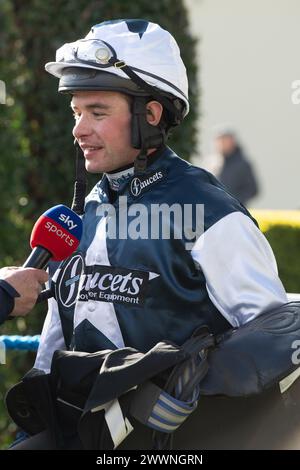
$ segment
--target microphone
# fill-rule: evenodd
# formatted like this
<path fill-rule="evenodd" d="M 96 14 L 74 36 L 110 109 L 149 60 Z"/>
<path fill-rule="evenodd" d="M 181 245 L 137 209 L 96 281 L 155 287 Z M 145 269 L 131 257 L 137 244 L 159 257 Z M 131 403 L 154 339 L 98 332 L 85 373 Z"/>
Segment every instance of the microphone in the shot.
<path fill-rule="evenodd" d="M 50 261 L 61 261 L 67 258 L 78 248 L 82 234 L 82 220 L 76 213 L 69 208 L 63 205 L 57 205 L 47 211 L 39 217 L 33 228 L 31 235 L 30 244 L 32 249 L 31 253 L 23 265 L 23 267 L 31 267 L 41 269 L 45 269 Z"/>

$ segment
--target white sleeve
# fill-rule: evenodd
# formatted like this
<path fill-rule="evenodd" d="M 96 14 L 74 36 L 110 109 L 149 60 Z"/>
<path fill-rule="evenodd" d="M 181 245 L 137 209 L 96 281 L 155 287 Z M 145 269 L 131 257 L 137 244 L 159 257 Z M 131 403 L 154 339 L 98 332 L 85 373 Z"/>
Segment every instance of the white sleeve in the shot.
<path fill-rule="evenodd" d="M 278 276 L 276 261 L 270 245 L 264 236 L 249 217 L 239 212 L 234 212 L 221 219 L 208 229 L 196 242 L 191 253 L 194 261 L 200 265 L 205 277 L 208 294 L 212 302 L 233 327 L 237 327 L 251 320 L 264 311 L 271 309 L 288 302 L 287 296 L 283 286 Z"/>
<path fill-rule="evenodd" d="M 38 369 L 44 370 L 46 373 L 50 371 L 51 362 L 54 351 L 60 349 L 66 349 L 65 341 L 63 336 L 61 323 L 57 305 L 56 300 L 52 298 L 48 302 L 48 312 L 44 323 L 39 346 L 34 367 Z"/>

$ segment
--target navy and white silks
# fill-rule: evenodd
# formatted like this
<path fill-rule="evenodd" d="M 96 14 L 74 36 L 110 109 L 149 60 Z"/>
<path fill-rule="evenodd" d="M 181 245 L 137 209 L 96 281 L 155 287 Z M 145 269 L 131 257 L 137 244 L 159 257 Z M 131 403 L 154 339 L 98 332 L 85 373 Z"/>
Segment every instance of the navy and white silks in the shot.
<path fill-rule="evenodd" d="M 171 149 L 164 147 L 150 156 L 146 176 L 134 181 L 134 176 L 122 179 L 113 189 L 117 189 L 117 197 L 110 199 L 111 191 L 106 174 L 86 199 L 83 236 L 78 252 L 57 270 L 54 277 L 57 300 L 50 299 L 48 311 L 35 364 L 36 368 L 49 372 L 53 351 L 60 349 L 72 349 L 89 352 L 130 346 L 142 352 L 146 352 L 161 340 L 166 339 L 180 345 L 189 338 L 198 326 L 207 325 L 214 334 L 246 323 L 265 311 L 270 310 L 287 302 L 287 296 L 278 275 L 275 258 L 267 241 L 248 212 L 211 174 L 180 159 Z M 204 231 L 187 249 L 186 240 L 186 226 L 180 237 L 167 239 L 134 239 L 124 236 L 124 210 L 129 210 L 135 204 L 141 204 L 150 210 L 151 205 L 164 203 L 168 205 L 179 204 L 184 211 L 184 205 L 204 204 Z M 109 237 L 106 232 L 106 224 L 109 217 L 116 217 L 116 237 Z M 101 207 L 112 199 L 116 213 L 102 214 Z M 190 232 L 195 231 L 195 221 L 193 216 L 190 221 Z M 170 220 L 171 234 L 175 231 L 175 223 Z"/>

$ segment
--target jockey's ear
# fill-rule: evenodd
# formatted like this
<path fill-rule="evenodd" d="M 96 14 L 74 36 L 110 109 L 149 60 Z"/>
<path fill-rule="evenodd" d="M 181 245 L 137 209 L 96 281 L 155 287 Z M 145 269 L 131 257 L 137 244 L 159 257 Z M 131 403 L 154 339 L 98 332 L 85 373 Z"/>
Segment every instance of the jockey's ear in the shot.
<path fill-rule="evenodd" d="M 161 119 L 163 111 L 163 106 L 157 101 L 151 101 L 146 104 L 147 113 L 147 119 L 148 123 L 154 126 L 158 125 Z"/>

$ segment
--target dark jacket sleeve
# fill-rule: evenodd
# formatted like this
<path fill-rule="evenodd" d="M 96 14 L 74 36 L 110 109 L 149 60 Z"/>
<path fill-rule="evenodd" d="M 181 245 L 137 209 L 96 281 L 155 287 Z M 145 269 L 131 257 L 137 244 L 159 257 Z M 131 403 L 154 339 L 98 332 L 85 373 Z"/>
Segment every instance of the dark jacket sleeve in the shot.
<path fill-rule="evenodd" d="M 249 162 L 243 160 L 243 165 L 242 178 L 239 178 L 239 198 L 242 203 L 246 204 L 248 201 L 250 199 L 257 195 L 259 190 L 255 175 L 252 167 Z"/>
<path fill-rule="evenodd" d="M 10 314 L 14 307 L 14 301 L 15 297 L 19 297 L 18 293 L 10 284 L 3 280 L 0 280 L 0 324 L 2 324 L 7 318 L 9 314 Z"/>
<path fill-rule="evenodd" d="M 259 190 L 257 181 L 252 164 L 244 157 L 240 150 L 238 150 L 230 157 L 225 159 L 224 165 L 218 179 L 226 186 L 230 193 L 234 195 L 242 204 L 247 204 L 248 200 L 249 200 L 258 194 Z"/>

